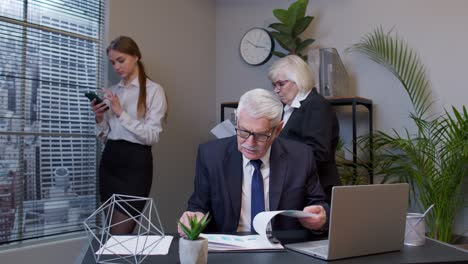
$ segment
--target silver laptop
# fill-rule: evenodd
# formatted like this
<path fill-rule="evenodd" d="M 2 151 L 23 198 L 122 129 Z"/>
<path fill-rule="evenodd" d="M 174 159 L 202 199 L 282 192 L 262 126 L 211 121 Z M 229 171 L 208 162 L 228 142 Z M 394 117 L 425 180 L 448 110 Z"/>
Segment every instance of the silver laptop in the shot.
<path fill-rule="evenodd" d="M 289 249 L 326 260 L 331 260 L 378 253 L 401 250 L 403 246 L 409 190 L 407 183 L 401 184 L 387 184 L 344 186 L 333 187 L 328 240 L 315 241 L 284 245 Z"/>

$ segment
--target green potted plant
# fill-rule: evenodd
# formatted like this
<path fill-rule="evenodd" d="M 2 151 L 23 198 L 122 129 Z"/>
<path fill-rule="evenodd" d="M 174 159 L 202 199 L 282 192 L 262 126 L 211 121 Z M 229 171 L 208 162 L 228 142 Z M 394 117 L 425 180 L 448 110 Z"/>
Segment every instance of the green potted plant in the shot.
<path fill-rule="evenodd" d="M 314 17 L 305 15 L 308 3 L 308 0 L 299 0 L 290 5 L 288 9 L 274 9 L 273 12 L 274 15 L 281 23 L 274 23 L 268 26 L 274 30 L 269 32 L 280 46 L 289 52 L 288 54 L 276 51 L 273 52 L 274 56 L 283 57 L 289 54 L 295 54 L 307 61 L 307 55 L 302 54 L 310 44 L 312 44 L 315 40 L 310 38 L 303 40 L 299 37 L 307 28 L 314 18 Z"/>
<path fill-rule="evenodd" d="M 189 216 L 187 214 L 188 226 L 179 221 L 176 221 L 186 236 L 179 239 L 179 255 L 181 264 L 203 264 L 207 263 L 208 246 L 208 242 L 206 238 L 199 237 L 200 233 L 205 229 L 210 220 L 209 212 L 200 219 L 197 218 L 197 215 Z"/>
<path fill-rule="evenodd" d="M 366 36 L 361 41 L 347 50 L 360 52 L 389 70 L 401 83 L 412 103 L 413 109 L 408 117 L 415 123 L 416 132 L 411 132 L 406 128 L 402 134 L 394 130 L 390 133 L 379 131 L 374 132 L 373 148 L 375 157 L 373 167 L 385 176 L 387 181 L 396 179 L 410 183 L 412 199 L 421 207 L 421 212 L 432 204 L 435 204 L 431 214 L 427 215 L 426 222 L 429 228 L 429 236 L 445 242 L 452 242 L 452 228 L 454 219 L 458 211 L 463 206 L 463 195 L 462 184 L 465 177 L 468 161 L 468 113 L 464 105 L 460 111 L 454 107 L 441 115 L 435 115 L 428 112 L 432 103 L 428 79 L 426 78 L 425 69 L 415 51 L 408 47 L 406 43 L 398 37 L 394 37 L 389 33 L 385 33 L 381 27 Z"/>

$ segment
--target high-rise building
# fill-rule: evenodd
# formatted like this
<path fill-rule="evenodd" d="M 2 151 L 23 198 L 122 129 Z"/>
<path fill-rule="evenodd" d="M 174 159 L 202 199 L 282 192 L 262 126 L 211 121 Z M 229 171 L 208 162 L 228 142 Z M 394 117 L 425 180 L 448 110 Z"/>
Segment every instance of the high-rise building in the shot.
<path fill-rule="evenodd" d="M 0 242 L 8 241 L 11 235 L 12 230 L 13 230 L 16 211 L 15 193 L 13 188 L 16 177 L 15 173 L 7 170 L 6 166 L 0 166 L 0 171 L 4 176 L 0 181 Z"/>
<path fill-rule="evenodd" d="M 0 9 L 0 16 L 17 20 L 24 19 L 23 11 L 28 10 L 27 21 L 37 26 L 32 27 L 6 22 L 0 19 L 0 58 L 5 62 L 0 65 L 0 144 L 0 158 L 8 169 L 17 175 L 16 184 L 5 184 L 12 181 L 0 172 L 1 198 L 16 197 L 13 210 L 16 224 L 12 225 L 0 224 L 0 234 L 10 235 L 10 240 L 27 238 L 81 229 L 82 220 L 94 211 L 96 204 L 96 165 L 97 155 L 96 140 L 94 136 L 94 119 L 84 92 L 97 89 L 102 83 L 100 57 L 102 26 L 102 0 L 25 1 L 3 0 Z M 56 185 L 57 173 L 61 168 L 67 172 L 67 187 L 58 194 Z M 52 217 L 45 215 L 56 212 L 60 217 Z M 56 207 L 59 200 L 68 206 Z M 24 8 L 23 4 L 28 4 L 28 9 Z M 7 226 L 16 230 L 6 230 Z"/>
<path fill-rule="evenodd" d="M 41 65 L 39 75 L 41 80 L 38 91 L 39 105 L 39 130 L 44 133 L 61 134 L 93 134 L 95 129 L 90 112 L 89 102 L 84 96 L 84 91 L 95 90 L 98 86 L 98 61 L 96 57 L 98 46 L 90 41 L 50 32 L 42 32 L 40 34 L 41 45 L 38 50 Z M 40 140 L 41 186 L 41 195 L 45 198 L 53 184 L 53 171 L 61 166 L 69 170 L 71 179 L 71 191 L 81 195 L 95 193 L 96 188 L 95 184 L 96 162 L 95 147 L 96 143 L 95 138 L 86 137 L 42 136 Z M 81 32 L 86 35 L 95 35 L 98 29 L 83 25 L 79 20 L 59 14 L 53 14 L 49 16 L 41 15 L 41 24 L 46 26 L 63 27 L 70 31 Z"/>

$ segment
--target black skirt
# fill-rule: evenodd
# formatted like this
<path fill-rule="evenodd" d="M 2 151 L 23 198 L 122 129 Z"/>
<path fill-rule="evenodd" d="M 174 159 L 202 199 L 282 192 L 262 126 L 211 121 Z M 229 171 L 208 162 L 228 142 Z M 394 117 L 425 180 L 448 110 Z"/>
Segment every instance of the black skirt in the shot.
<path fill-rule="evenodd" d="M 105 202 L 114 194 L 119 194 L 143 197 L 148 197 L 151 189 L 153 170 L 153 161 L 151 147 L 122 140 L 107 140 L 102 156 L 99 171 L 100 181 L 99 186 L 101 202 Z M 131 202 L 130 204 L 138 210 L 136 211 L 129 206 L 126 206 L 125 203 L 121 203 L 127 211 L 134 216 L 139 214 L 145 206 L 145 202 Z M 127 214 L 123 209 L 116 206 L 115 208 L 121 212 Z"/>

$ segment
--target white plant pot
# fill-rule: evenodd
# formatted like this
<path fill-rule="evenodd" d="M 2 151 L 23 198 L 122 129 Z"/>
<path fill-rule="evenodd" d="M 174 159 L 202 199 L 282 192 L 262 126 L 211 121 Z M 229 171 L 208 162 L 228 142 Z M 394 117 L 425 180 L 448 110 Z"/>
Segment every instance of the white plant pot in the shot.
<path fill-rule="evenodd" d="M 203 238 L 199 238 L 198 240 L 189 240 L 185 238 L 179 238 L 179 256 L 181 264 L 207 264 L 208 247 L 208 243 L 207 239 Z"/>

